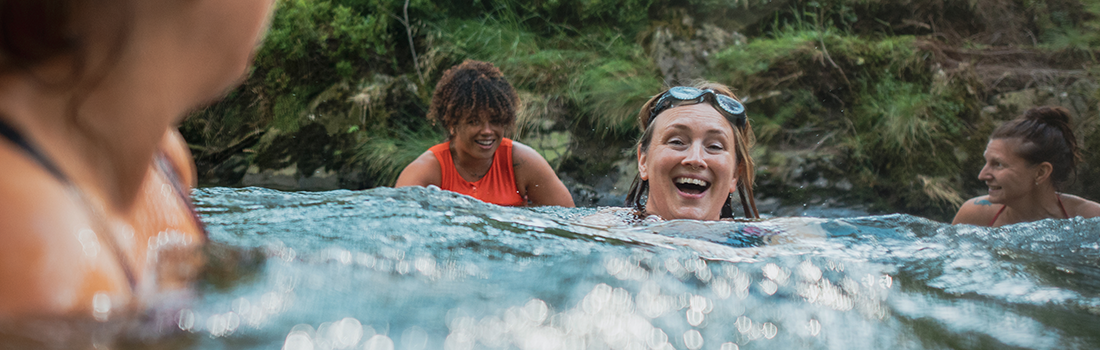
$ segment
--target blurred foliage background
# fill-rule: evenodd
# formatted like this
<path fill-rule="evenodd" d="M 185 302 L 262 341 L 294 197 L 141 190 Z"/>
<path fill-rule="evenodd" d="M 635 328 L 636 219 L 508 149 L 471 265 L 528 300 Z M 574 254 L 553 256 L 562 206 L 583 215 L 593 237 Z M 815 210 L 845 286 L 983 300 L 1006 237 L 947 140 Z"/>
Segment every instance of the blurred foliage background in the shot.
<path fill-rule="evenodd" d="M 983 193 L 984 185 L 976 180 L 988 135 L 997 124 L 1035 105 L 1058 104 L 1073 110 L 1086 161 L 1068 192 L 1100 200 L 1100 186 L 1088 180 L 1099 173 L 1097 50 L 1100 40 L 1100 3 L 1074 0 L 547 0 L 527 1 L 279 0 L 270 30 L 243 85 L 228 94 L 224 100 L 195 112 L 180 126 L 195 155 L 204 185 L 256 185 L 287 189 L 367 188 L 392 185 L 402 168 L 429 147 L 446 139 L 446 131 L 424 119 L 432 91 L 443 70 L 466 59 L 486 60 L 499 66 L 519 92 L 524 104 L 514 138 L 539 150 L 555 167 L 581 204 L 619 205 L 635 170 L 633 143 L 640 134 L 634 119 L 643 102 L 666 87 L 704 79 L 727 84 L 745 101 L 757 136 L 758 193 L 764 205 L 858 206 L 874 212 L 904 212 L 948 221 L 963 200 Z"/>

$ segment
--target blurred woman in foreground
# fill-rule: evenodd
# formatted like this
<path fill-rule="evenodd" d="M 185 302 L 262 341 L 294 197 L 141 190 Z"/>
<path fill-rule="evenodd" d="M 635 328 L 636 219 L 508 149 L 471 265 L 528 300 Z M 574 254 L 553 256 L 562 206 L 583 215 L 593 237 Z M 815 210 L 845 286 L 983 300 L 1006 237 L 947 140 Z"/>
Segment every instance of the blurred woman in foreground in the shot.
<path fill-rule="evenodd" d="M 678 219 L 714 220 L 733 217 L 732 196 L 735 191 L 739 194 L 745 217 L 758 218 L 752 191 L 754 164 L 750 152 L 755 139 L 743 106 L 726 86 L 714 83 L 702 83 L 693 87 L 677 86 L 655 96 L 644 105 L 638 116 L 643 134 L 637 145 L 638 168 L 639 173 L 627 195 L 627 205 L 635 208 L 640 215 L 655 215 L 665 220 Z"/>
<path fill-rule="evenodd" d="M 1063 219 L 1079 216 L 1087 218 L 1100 216 L 1100 204 L 1072 195 L 1059 193 L 1058 189 L 1070 179 L 1080 158 L 1076 138 L 1070 126 L 1069 112 L 1063 107 L 1037 107 L 1027 111 L 1021 116 L 998 127 L 991 136 L 984 155 L 986 163 L 977 177 L 988 185 L 990 194 L 974 198 L 964 203 L 952 223 L 995 227 L 1050 218 Z"/>
<path fill-rule="evenodd" d="M 194 167 L 185 143 L 175 128 L 188 111 L 219 98 L 242 79 L 271 10 L 273 0 L 53 0 L 2 0 L 0 6 L 0 162 L 6 169 L 0 176 L 0 230 L 5 240 L 0 246 L 0 321 L 30 318 L 56 318 L 113 321 L 129 317 L 188 285 L 200 260 L 192 250 L 206 240 L 201 225 L 189 203 L 190 186 L 195 182 Z"/>
<path fill-rule="evenodd" d="M 448 141 L 432 147 L 407 166 L 396 181 L 395 187 L 434 185 L 446 190 L 468 195 L 488 203 L 510 206 L 540 205 L 575 206 L 571 195 L 545 159 L 533 149 L 505 137 L 513 132 L 519 102 L 517 94 L 498 69 L 490 63 L 469 60 L 447 70 L 437 85 L 432 98 L 428 118 L 441 121 L 449 133 Z"/>

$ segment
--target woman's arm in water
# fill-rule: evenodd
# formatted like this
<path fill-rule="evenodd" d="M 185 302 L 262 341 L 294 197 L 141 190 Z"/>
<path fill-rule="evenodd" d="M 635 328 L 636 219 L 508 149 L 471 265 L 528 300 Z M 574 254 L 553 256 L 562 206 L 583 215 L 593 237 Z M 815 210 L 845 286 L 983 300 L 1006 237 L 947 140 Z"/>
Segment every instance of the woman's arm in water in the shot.
<path fill-rule="evenodd" d="M 951 224 L 966 224 L 980 226 L 990 226 L 990 222 L 994 217 L 1001 206 L 991 203 L 986 196 L 979 196 L 971 199 L 965 202 L 960 208 L 953 220 Z"/>
<path fill-rule="evenodd" d="M 431 185 L 440 186 L 442 182 L 442 176 L 439 161 L 431 151 L 426 151 L 404 169 L 399 176 L 394 187 L 419 186 L 426 186 Z"/>
<path fill-rule="evenodd" d="M 571 195 L 547 161 L 532 148 L 517 142 L 513 142 L 513 164 L 517 187 L 527 198 L 532 204 L 541 206 L 550 205 L 566 207 L 575 207 L 574 203 Z"/>

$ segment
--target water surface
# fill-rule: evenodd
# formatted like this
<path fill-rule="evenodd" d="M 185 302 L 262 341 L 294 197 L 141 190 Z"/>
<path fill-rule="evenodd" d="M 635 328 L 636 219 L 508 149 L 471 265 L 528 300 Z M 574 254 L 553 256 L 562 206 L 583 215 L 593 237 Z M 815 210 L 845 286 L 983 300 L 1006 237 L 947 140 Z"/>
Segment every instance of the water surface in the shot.
<path fill-rule="evenodd" d="M 1044 349 L 1100 348 L 1100 234 L 1096 220 L 1049 220 L 994 229 L 947 225 L 908 215 L 769 219 L 757 223 L 676 221 L 606 228 L 578 223 L 596 208 L 504 208 L 434 189 L 416 188 L 297 193 L 260 189 L 206 188 L 195 191 L 196 202 L 215 244 L 211 272 L 199 286 L 201 298 L 179 316 L 180 335 L 150 345 L 180 344 L 193 349 L 677 349 L 1029 348 Z M 761 246 L 745 232 L 774 232 Z"/>

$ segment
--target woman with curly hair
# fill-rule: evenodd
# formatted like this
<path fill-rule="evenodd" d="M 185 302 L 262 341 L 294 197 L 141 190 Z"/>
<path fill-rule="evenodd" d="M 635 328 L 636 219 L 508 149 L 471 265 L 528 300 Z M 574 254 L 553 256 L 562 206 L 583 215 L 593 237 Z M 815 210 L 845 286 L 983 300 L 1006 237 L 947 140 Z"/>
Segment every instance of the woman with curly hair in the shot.
<path fill-rule="evenodd" d="M 964 203 L 952 223 L 995 227 L 1050 218 L 1063 219 L 1079 216 L 1087 218 L 1100 216 L 1100 204 L 1083 198 L 1059 192 L 1059 188 L 1065 184 L 1075 172 L 1080 157 L 1075 136 L 1070 125 L 1069 111 L 1061 107 L 1036 107 L 1027 111 L 1021 116 L 998 127 L 991 136 L 984 155 L 985 165 L 977 177 L 988 185 L 989 194 L 974 198 Z"/>
<path fill-rule="evenodd" d="M 486 202 L 509 206 L 540 205 L 575 206 L 571 195 L 545 159 L 531 148 L 506 137 L 513 132 L 519 103 L 517 94 L 498 69 L 490 63 L 469 60 L 446 71 L 436 87 L 429 110 L 428 119 L 441 121 L 449 133 L 448 141 L 432 147 L 407 166 L 399 177 L 394 187 L 434 185 L 446 190 L 468 195 Z"/>

